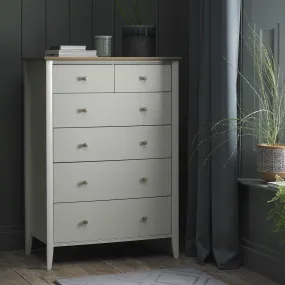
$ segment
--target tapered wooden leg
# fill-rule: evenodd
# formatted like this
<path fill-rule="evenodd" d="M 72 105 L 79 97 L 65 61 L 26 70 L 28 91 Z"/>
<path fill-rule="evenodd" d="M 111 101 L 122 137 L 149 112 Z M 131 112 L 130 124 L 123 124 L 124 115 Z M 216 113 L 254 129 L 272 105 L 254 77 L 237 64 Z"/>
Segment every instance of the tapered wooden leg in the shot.
<path fill-rule="evenodd" d="M 32 235 L 28 232 L 26 232 L 25 237 L 25 253 L 26 255 L 30 255 L 32 250 L 32 245 L 33 239 Z"/>
<path fill-rule="evenodd" d="M 47 270 L 51 270 L 52 268 L 53 261 L 54 249 L 53 245 L 47 245 L 46 261 L 47 265 Z"/>
<path fill-rule="evenodd" d="M 173 256 L 175 259 L 179 258 L 179 238 L 175 236 L 173 236 L 172 239 L 172 248 Z"/>

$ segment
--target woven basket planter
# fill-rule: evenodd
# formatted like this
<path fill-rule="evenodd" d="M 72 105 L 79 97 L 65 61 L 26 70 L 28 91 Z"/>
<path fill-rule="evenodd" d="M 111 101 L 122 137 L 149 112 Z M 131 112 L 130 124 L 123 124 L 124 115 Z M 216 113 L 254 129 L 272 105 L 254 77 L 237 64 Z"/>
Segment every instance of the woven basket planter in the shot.
<path fill-rule="evenodd" d="M 268 182 L 274 181 L 276 180 L 275 176 L 278 175 L 282 178 L 285 179 L 285 145 L 281 145 L 273 146 L 259 144 L 258 146 L 257 144 L 257 169 L 261 174 L 262 179 Z"/>

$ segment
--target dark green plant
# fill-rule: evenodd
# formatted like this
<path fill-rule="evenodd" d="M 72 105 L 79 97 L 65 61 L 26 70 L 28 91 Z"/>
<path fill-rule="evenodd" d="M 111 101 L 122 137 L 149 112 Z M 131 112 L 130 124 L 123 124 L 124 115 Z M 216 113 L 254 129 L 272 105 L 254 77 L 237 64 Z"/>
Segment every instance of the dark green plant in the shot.
<path fill-rule="evenodd" d="M 275 196 L 272 200 L 268 201 L 268 203 L 273 203 L 273 207 L 270 211 L 268 217 L 268 219 L 273 221 L 273 232 L 279 233 L 281 238 L 281 243 L 284 244 L 285 242 L 285 186 L 280 186 L 278 191 Z"/>
<path fill-rule="evenodd" d="M 142 25 L 142 20 L 140 14 L 139 4 L 139 0 L 134 0 L 134 4 L 133 9 L 134 14 L 133 17 L 131 16 L 123 9 L 121 5 L 120 0 L 115 0 L 117 6 L 120 12 L 120 13 L 124 20 L 127 25 Z"/>

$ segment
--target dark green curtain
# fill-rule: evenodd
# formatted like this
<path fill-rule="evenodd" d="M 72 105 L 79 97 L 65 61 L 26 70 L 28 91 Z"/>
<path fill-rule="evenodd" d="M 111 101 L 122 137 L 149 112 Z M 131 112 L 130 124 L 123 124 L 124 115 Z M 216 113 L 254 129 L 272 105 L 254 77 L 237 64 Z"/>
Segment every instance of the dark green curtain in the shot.
<path fill-rule="evenodd" d="M 204 263 L 209 258 L 214 258 L 220 269 L 231 269 L 239 266 L 238 198 L 237 187 L 238 166 L 237 151 L 232 155 L 237 143 L 237 134 L 233 131 L 227 133 L 227 142 L 213 153 L 204 166 L 207 155 L 217 147 L 226 138 L 214 135 L 209 128 L 198 135 L 196 144 L 192 145 L 193 137 L 210 122 L 216 122 L 224 118 L 237 116 L 237 71 L 224 60 L 225 57 L 233 66 L 238 66 L 240 25 L 241 0 L 191 0 L 190 21 L 190 76 L 189 119 L 189 155 L 191 155 L 197 144 L 212 136 L 213 138 L 202 144 L 193 158 L 189 161 L 188 207 L 186 246 L 186 253 L 191 256 L 197 256 L 200 263 Z M 231 160 L 227 163 L 229 156 L 232 156 Z"/>

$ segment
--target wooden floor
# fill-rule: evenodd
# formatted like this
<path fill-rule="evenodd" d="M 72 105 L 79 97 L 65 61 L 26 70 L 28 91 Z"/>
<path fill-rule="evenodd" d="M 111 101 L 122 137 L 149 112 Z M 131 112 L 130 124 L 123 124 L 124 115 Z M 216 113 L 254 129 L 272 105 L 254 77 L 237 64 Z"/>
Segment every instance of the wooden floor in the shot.
<path fill-rule="evenodd" d="M 53 284 L 57 278 L 70 277 L 76 277 L 92 275 L 114 274 L 122 272 L 126 272 L 139 271 L 162 268 L 187 267 L 191 267 L 199 269 L 231 285 L 272 285 L 277 284 L 249 270 L 242 268 L 230 271 L 220 271 L 215 267 L 209 264 L 202 266 L 196 263 L 194 259 L 182 255 L 179 260 L 175 260 L 169 255 L 153 252 L 139 248 L 139 250 L 133 248 L 127 252 L 126 248 L 105 246 L 97 247 L 87 247 L 65 248 L 56 249 L 54 265 L 52 271 L 45 270 L 45 255 L 43 250 L 37 250 L 31 255 L 27 257 L 23 251 L 11 252 L 0 252 L 0 285 L 40 285 Z"/>

